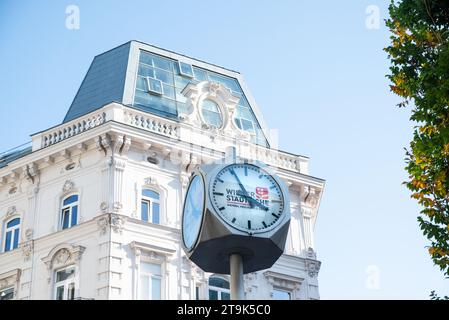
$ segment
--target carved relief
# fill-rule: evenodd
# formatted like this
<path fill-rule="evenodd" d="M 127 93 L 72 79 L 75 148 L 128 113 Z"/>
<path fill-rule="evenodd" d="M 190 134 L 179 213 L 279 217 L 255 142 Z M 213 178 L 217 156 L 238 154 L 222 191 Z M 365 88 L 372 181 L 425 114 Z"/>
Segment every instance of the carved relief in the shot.
<path fill-rule="evenodd" d="M 154 177 L 148 177 L 144 179 L 144 184 L 148 186 L 157 186 L 158 184 L 158 182 L 156 178 Z"/>
<path fill-rule="evenodd" d="M 73 191 L 74 187 L 74 182 L 70 181 L 71 180 L 66 180 L 63 186 L 62 190 L 64 194 L 67 194 Z"/>
<path fill-rule="evenodd" d="M 6 217 L 9 217 L 17 213 L 17 209 L 16 206 L 10 206 L 7 210 Z"/>
<path fill-rule="evenodd" d="M 198 128 L 201 128 L 210 132 L 209 138 L 213 141 L 221 134 L 231 137 L 242 136 L 241 131 L 234 125 L 232 121 L 236 106 L 239 100 L 239 96 L 234 96 L 230 90 L 225 86 L 216 82 L 204 81 L 196 84 L 190 83 L 182 92 L 187 99 L 187 111 L 179 116 L 180 120 L 188 123 Z M 202 116 L 201 110 L 203 101 L 208 99 L 213 100 L 218 106 L 222 115 L 223 125 L 219 128 L 213 127 L 205 122 Z M 249 135 L 243 134 L 245 138 Z"/>
<path fill-rule="evenodd" d="M 124 218 L 118 215 L 111 214 L 110 219 L 110 221 L 111 229 L 116 233 L 122 234 L 125 222 Z"/>
<path fill-rule="evenodd" d="M 46 257 L 42 258 L 42 260 L 46 265 L 48 270 L 50 271 L 56 268 L 65 266 L 70 264 L 77 263 L 81 257 L 85 249 L 86 248 L 82 246 L 63 243 L 53 248 Z"/>
<path fill-rule="evenodd" d="M 28 242 L 24 242 L 21 246 L 22 253 L 25 262 L 30 260 L 31 256 L 33 252 L 34 245 L 33 241 L 26 241 Z"/>
<path fill-rule="evenodd" d="M 317 276 L 319 272 L 321 264 L 321 262 L 316 260 L 312 260 L 306 259 L 306 268 L 309 276 L 312 277 L 312 278 Z"/>

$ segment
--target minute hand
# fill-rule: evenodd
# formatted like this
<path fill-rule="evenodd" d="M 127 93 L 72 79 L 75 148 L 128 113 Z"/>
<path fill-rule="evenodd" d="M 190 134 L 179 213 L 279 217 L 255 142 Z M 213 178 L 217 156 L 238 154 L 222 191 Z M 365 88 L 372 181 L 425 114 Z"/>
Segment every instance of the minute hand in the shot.
<path fill-rule="evenodd" d="M 230 170 L 231 174 L 235 177 L 241 189 L 242 195 L 243 196 L 247 198 L 249 197 L 249 195 L 247 191 L 241 182 L 238 176 L 237 175 L 234 170 Z M 249 203 L 251 208 L 255 207 L 254 206 L 254 202 L 253 204 L 250 200 Z M 239 193 L 238 191 L 237 193 Z"/>
<path fill-rule="evenodd" d="M 237 195 L 242 196 L 247 199 L 250 204 L 254 205 L 254 204 L 258 206 L 264 210 L 267 211 L 269 210 L 269 208 L 248 195 L 245 195 L 244 193 L 237 191 Z"/>

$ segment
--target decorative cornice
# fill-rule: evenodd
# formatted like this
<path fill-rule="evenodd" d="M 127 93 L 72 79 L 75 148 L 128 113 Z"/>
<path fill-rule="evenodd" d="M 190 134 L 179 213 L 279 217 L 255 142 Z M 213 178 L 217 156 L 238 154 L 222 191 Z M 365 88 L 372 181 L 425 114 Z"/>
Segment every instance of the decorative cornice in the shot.
<path fill-rule="evenodd" d="M 76 263 L 80 260 L 82 255 L 85 250 L 85 247 L 79 245 L 75 245 L 67 243 L 63 243 L 58 245 L 51 249 L 47 256 L 41 259 L 46 265 L 48 270 L 52 270 L 57 267 L 61 267 L 75 263 Z"/>

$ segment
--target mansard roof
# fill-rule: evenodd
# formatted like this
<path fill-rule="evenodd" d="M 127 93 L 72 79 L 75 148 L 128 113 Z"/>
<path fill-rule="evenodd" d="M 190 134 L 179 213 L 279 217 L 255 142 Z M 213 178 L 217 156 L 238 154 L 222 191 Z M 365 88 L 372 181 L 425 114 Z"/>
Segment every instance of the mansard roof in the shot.
<path fill-rule="evenodd" d="M 217 82 L 225 86 L 234 94 L 239 97 L 235 117 L 236 124 L 240 129 L 253 132 L 256 137 L 254 143 L 269 146 L 268 130 L 261 114 L 240 73 L 171 51 L 133 40 L 96 56 L 93 60 L 79 89 L 63 121 L 65 123 L 91 112 L 111 102 L 118 102 L 130 107 L 176 120 L 187 109 L 186 100 L 181 91 L 188 85 L 206 81 Z"/>

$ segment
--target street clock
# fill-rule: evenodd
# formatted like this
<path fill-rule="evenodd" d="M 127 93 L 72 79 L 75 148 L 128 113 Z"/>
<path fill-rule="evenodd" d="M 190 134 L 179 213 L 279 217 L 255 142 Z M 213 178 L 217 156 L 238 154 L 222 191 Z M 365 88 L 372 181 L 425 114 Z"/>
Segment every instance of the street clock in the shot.
<path fill-rule="evenodd" d="M 184 203 L 182 221 L 182 237 L 184 249 L 189 258 L 205 271 L 224 274 L 230 274 L 229 256 L 235 254 L 241 255 L 243 266 L 243 272 L 247 273 L 268 268 L 272 266 L 283 252 L 290 222 L 290 216 L 288 190 L 283 181 L 266 166 L 260 163 L 236 163 L 224 165 L 214 165 L 202 166 L 192 174 L 186 194 Z"/>

